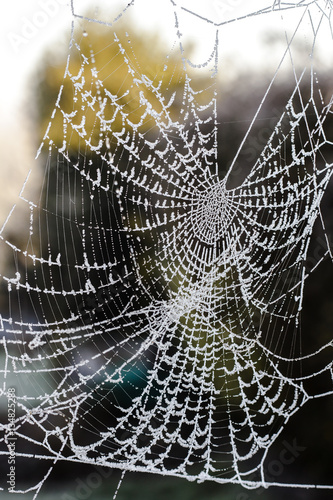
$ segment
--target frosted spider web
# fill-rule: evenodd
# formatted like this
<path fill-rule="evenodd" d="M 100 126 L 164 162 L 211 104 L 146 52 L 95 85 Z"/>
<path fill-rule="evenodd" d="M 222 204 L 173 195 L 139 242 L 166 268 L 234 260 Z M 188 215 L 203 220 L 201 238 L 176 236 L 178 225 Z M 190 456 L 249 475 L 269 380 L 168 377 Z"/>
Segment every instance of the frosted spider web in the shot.
<path fill-rule="evenodd" d="M 72 95 L 69 103 L 61 90 L 39 153 L 47 158 L 41 198 L 27 199 L 28 178 L 18 201 L 26 207 L 29 217 L 26 245 L 19 247 L 4 236 L 7 224 L 15 217 L 15 206 L 1 229 L 1 246 L 9 247 L 13 253 L 14 271 L 0 276 L 8 291 L 8 311 L 2 312 L 1 323 L 3 360 L 1 394 L 5 395 L 14 380 L 17 387 L 16 456 L 50 462 L 50 468 L 37 484 L 27 489 L 38 494 L 55 462 L 63 460 L 101 465 L 118 469 L 183 477 L 192 480 L 240 484 L 247 488 L 271 485 L 263 472 L 266 455 L 292 416 L 312 399 L 332 394 L 332 341 L 304 355 L 300 325 L 304 289 L 309 272 L 306 263 L 315 222 L 325 227 L 320 206 L 332 173 L 331 139 L 326 128 L 332 105 L 332 95 L 323 95 L 313 57 L 299 70 L 293 60 L 292 43 L 305 24 L 311 26 L 311 56 L 323 31 L 331 34 L 331 3 L 325 1 L 259 2 L 256 12 L 250 7 L 235 18 L 232 10 L 220 9 L 221 19 L 207 15 L 202 4 L 174 1 L 166 2 L 174 19 L 175 48 L 182 65 L 181 86 L 174 91 L 163 79 L 163 68 L 156 78 L 139 66 L 129 32 L 121 39 L 115 28 L 137 2 L 133 0 L 112 19 L 89 18 L 86 25 L 78 6 L 72 4 L 74 26 L 64 82 L 71 82 Z M 218 161 L 218 118 L 219 80 L 218 51 L 225 27 L 255 17 L 265 22 L 265 17 L 297 14 L 298 20 L 274 74 L 228 169 Z M 284 64 L 291 66 L 294 84 L 269 138 L 243 180 L 233 187 L 229 186 L 235 165 L 241 161 L 241 153 Z M 92 24 L 110 32 L 110 44 L 115 44 L 128 76 L 121 90 L 114 95 L 105 87 L 92 42 L 89 54 L 82 49 Z M 210 26 L 215 35 L 209 58 L 200 67 L 185 58 L 181 20 L 186 16 Z M 2 422 L 1 455 L 8 457 L 8 436 L 14 423 Z M 56 118 L 61 117 L 64 141 L 59 147 L 54 140 Z M 19 392 L 24 380 L 40 389 L 33 396 Z M 326 382 L 317 394 L 310 382 L 320 375 Z M 80 53 L 81 67 L 70 64 L 73 56 Z M 314 268 L 331 252 L 328 244 Z M 136 95 L 134 108 L 124 104 L 131 95 Z M 210 74 L 197 85 L 196 75 Z M 23 303 L 28 302 L 31 313 L 27 315 Z M 165 58 L 164 74 L 172 59 Z M 333 486 L 305 484 L 308 488 Z"/>

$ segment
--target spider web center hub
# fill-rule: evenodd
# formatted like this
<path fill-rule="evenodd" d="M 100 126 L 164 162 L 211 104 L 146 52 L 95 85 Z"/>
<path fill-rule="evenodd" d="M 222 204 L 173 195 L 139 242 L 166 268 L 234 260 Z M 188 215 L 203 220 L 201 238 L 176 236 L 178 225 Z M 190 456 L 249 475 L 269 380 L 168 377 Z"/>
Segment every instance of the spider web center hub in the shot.
<path fill-rule="evenodd" d="M 191 217 L 195 235 L 204 243 L 210 245 L 214 245 L 224 234 L 233 217 L 231 198 L 230 193 L 226 188 L 225 181 L 221 181 L 212 185 L 202 192 L 196 192 L 193 198 Z"/>

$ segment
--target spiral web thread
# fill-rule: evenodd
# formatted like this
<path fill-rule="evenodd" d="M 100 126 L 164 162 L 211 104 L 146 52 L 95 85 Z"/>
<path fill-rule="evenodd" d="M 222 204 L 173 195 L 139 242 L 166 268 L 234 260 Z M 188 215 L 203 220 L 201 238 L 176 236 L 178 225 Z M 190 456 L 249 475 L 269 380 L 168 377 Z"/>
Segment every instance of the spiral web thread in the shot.
<path fill-rule="evenodd" d="M 293 414 L 311 399 L 332 394 L 331 342 L 310 353 L 303 355 L 299 323 L 307 274 L 306 263 L 314 223 L 322 220 L 320 205 L 332 173 L 329 151 L 332 144 L 324 126 L 332 112 L 332 97 L 322 97 L 319 79 L 312 64 L 295 77 L 295 86 L 271 135 L 242 184 L 231 189 L 227 184 L 243 143 L 224 177 L 217 159 L 217 62 L 218 40 L 205 67 L 211 75 L 204 89 L 196 89 L 189 62 L 183 59 L 183 87 L 165 99 L 160 81 L 138 71 L 134 45 L 125 45 L 113 31 L 118 19 L 100 26 L 110 31 L 110 44 L 116 44 L 131 81 L 128 90 L 113 96 L 99 79 L 98 56 L 81 52 L 82 34 L 74 31 L 64 81 L 72 81 L 74 106 L 65 107 L 61 91 L 40 151 L 49 150 L 41 199 L 27 200 L 25 185 L 19 199 L 30 213 L 26 247 L 19 248 L 3 236 L 8 220 L 15 217 L 15 206 L 1 232 L 1 245 L 10 246 L 17 270 L 1 277 L 8 290 L 10 313 L 1 317 L 2 397 L 13 382 L 18 386 L 15 434 L 19 442 L 17 456 L 53 462 L 64 460 L 96 464 L 131 471 L 143 471 L 186 478 L 240 484 L 248 488 L 269 485 L 264 472 L 264 462 L 269 449 Z M 276 2 L 246 16 L 298 9 L 303 18 L 313 19 L 313 48 L 321 25 L 331 22 L 331 3 L 319 2 Z M 178 13 L 196 17 L 213 26 L 210 19 L 173 0 L 169 5 L 175 14 L 175 35 L 180 56 L 183 49 Z M 327 374 L 327 390 L 318 394 L 309 393 L 306 381 Z M 63 146 L 57 148 L 52 139 L 54 119 L 60 114 L 63 122 Z M 1 455 L 7 456 L 9 424 L 1 423 Z M 134 90 L 136 97 L 136 117 L 122 102 Z M 81 55 L 81 66 L 73 71 L 70 59 L 77 50 Z M 39 389 L 31 396 L 19 391 L 24 382 Z M 37 495 L 49 472 L 29 490 Z M 37 239 L 47 241 L 47 254 L 35 247 Z M 77 140 L 80 146 L 75 159 L 71 151 L 71 143 Z M 310 92 L 303 96 L 302 83 L 308 80 Z M 172 101 L 180 103 L 177 117 L 172 112 Z M 55 185 L 50 186 L 52 167 L 57 171 Z M 57 191 L 56 202 L 50 198 L 51 187 Z M 33 314 L 27 315 L 23 306 L 27 301 Z M 223 32 L 223 22 L 215 22 L 215 29 Z M 316 358 L 325 361 L 313 371 Z M 81 21 L 72 4 L 75 23 Z M 107 216 L 98 209 L 107 206 Z M 130 11 L 133 1 L 121 13 Z M 24 275 L 21 269 L 34 269 Z M 290 57 L 290 45 L 284 57 Z"/>

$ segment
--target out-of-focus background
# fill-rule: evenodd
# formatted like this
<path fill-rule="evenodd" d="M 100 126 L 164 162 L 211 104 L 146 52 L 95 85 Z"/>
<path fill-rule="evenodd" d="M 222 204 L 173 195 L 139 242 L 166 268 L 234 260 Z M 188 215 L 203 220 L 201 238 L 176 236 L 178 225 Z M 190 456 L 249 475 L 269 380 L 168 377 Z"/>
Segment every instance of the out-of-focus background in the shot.
<path fill-rule="evenodd" d="M 40 192 L 43 175 L 42 157 L 36 161 L 35 156 L 52 112 L 66 63 L 72 19 L 71 8 L 66 0 L 13 0 L 4 2 L 0 19 L 2 77 L 0 85 L 0 229 L 6 221 L 30 170 L 33 181 L 28 183 L 31 198 Z M 281 15 L 281 27 L 263 21 L 261 15 L 244 23 L 242 32 L 234 31 L 232 22 L 220 31 L 219 45 L 221 97 L 218 102 L 220 128 L 221 156 L 231 162 L 234 152 L 245 133 L 286 49 L 285 38 L 292 35 L 298 14 L 290 12 L 290 23 L 286 14 Z M 278 481 L 303 482 L 308 476 L 310 482 L 326 483 L 331 479 L 333 439 L 331 424 L 333 411 L 331 402 L 323 398 L 308 405 L 297 414 L 278 445 L 272 447 L 267 464 L 271 476 Z M 323 491 L 276 489 L 247 491 L 238 486 L 190 483 L 185 480 L 140 474 L 127 473 L 118 494 L 118 500 L 133 499 L 217 500 L 277 499 L 282 495 L 289 499 L 329 499 L 331 494 Z M 96 500 L 112 498 L 120 477 L 120 472 L 82 465 L 58 463 L 40 496 L 41 500 L 91 499 Z M 239 157 L 239 176 L 245 175 L 266 143 L 285 104 L 285 97 L 296 86 L 292 68 L 304 66 L 311 51 L 312 33 L 306 37 L 303 31 L 293 49 L 294 65 L 286 64 L 279 74 L 280 80 L 267 101 L 264 115 L 253 129 L 253 140 Z M 331 335 L 333 323 L 333 291 L 331 285 L 332 272 L 327 261 L 322 269 L 310 283 L 305 298 L 304 335 L 315 336 L 319 346 Z M 145 39 L 152 32 L 159 37 L 161 46 L 172 44 L 175 39 L 171 15 L 165 0 L 151 8 L 148 1 L 142 0 L 132 17 L 135 30 Z M 185 10 L 181 22 L 185 43 L 195 64 L 207 60 L 214 47 L 215 30 L 201 19 L 186 16 Z M 183 0 L 182 4 L 212 19 L 236 18 L 248 13 L 247 3 L 234 1 L 214 2 L 203 11 L 203 2 Z M 331 74 L 332 62 L 329 44 L 332 40 L 328 31 L 318 38 L 317 65 L 321 70 L 321 90 L 328 95 L 332 94 Z M 20 246 L 20 225 L 28 224 L 23 213 L 22 218 L 16 217 L 14 226 L 9 219 L 4 234 Z M 93 10 L 95 16 L 105 3 L 82 0 L 78 5 L 82 15 Z M 294 450 L 294 460 L 287 466 L 278 459 L 285 448 Z M 0 254 L 0 268 L 6 270 L 7 254 Z M 328 195 L 325 200 L 327 217 L 332 204 Z M 17 497 L 0 492 L 5 500 Z M 329 231 L 333 225 L 328 217 L 327 225 Z M 234 182 L 238 184 L 236 164 Z"/>

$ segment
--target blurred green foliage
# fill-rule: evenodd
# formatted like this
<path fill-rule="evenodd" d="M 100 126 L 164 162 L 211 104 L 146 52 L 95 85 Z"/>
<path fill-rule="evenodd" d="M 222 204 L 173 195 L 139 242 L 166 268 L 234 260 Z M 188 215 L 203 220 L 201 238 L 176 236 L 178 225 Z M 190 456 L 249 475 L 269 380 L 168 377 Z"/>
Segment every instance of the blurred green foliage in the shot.
<path fill-rule="evenodd" d="M 68 63 L 66 68 L 66 54 L 55 56 L 51 53 L 47 53 L 41 64 L 37 77 L 39 83 L 37 91 L 38 126 L 41 139 L 47 129 L 55 105 L 56 109 L 48 136 L 57 147 L 61 148 L 65 140 L 69 149 L 77 152 L 85 143 L 95 147 L 104 133 L 103 121 L 112 123 L 112 130 L 114 134 L 120 133 L 123 129 L 130 130 L 136 129 L 138 133 L 144 133 L 155 128 L 156 124 L 152 116 L 146 113 L 146 103 L 149 102 L 156 113 L 162 113 L 161 99 L 157 96 L 162 95 L 163 103 L 168 107 L 171 117 L 176 118 L 181 105 L 181 95 L 175 96 L 175 91 L 184 89 L 185 73 L 183 63 L 178 49 L 169 54 L 159 33 L 141 33 L 130 24 L 116 23 L 117 31 L 112 31 L 109 27 L 87 22 L 76 29 Z M 113 150 L 118 142 L 109 136 L 107 147 Z"/>

